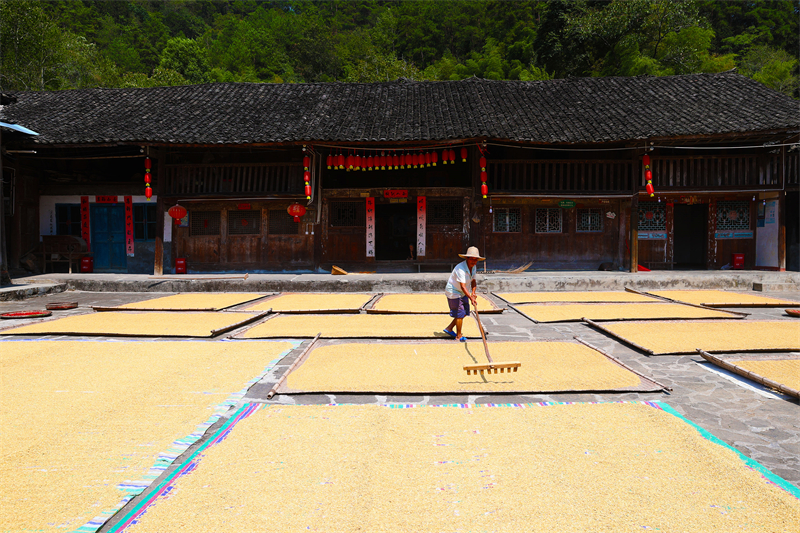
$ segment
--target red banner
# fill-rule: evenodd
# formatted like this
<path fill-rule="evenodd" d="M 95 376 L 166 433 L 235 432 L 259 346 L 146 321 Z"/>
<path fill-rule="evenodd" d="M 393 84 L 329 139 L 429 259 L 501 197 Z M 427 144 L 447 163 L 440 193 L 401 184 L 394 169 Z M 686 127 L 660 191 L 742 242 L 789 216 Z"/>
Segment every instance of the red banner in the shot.
<path fill-rule="evenodd" d="M 133 213 L 132 196 L 124 196 L 125 220 L 126 248 L 126 253 L 128 257 L 134 257 L 134 232 Z"/>
<path fill-rule="evenodd" d="M 89 200 L 88 196 L 81 196 L 80 212 L 81 220 L 81 236 L 85 241 L 87 245 L 87 252 L 91 252 L 90 231 L 90 217 Z"/>
<path fill-rule="evenodd" d="M 366 200 L 366 256 L 375 258 L 375 201 L 374 197 L 367 197 Z"/>
<path fill-rule="evenodd" d="M 417 199 L 417 258 L 424 257 L 426 254 L 426 197 L 420 195 Z"/>
<path fill-rule="evenodd" d="M 384 190 L 384 198 L 408 198 L 408 190 Z"/>

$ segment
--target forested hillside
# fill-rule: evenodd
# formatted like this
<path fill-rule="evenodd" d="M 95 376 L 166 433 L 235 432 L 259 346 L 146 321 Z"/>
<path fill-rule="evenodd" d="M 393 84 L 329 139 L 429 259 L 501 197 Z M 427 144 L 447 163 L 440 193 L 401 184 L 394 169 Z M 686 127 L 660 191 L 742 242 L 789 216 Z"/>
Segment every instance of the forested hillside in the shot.
<path fill-rule="evenodd" d="M 4 90 L 53 90 L 95 87 L 143 87 L 228 81 L 287 83 L 340 81 L 367 82 L 391 80 L 402 77 L 418 80 L 450 80 L 476 76 L 489 79 L 531 80 L 580 76 L 664 75 L 724 71 L 734 69 L 782 92 L 798 97 L 798 23 L 800 0 L 550 0 L 354 0 L 350 1 L 178 0 L 3 0 L 0 4 L 0 88 Z"/>

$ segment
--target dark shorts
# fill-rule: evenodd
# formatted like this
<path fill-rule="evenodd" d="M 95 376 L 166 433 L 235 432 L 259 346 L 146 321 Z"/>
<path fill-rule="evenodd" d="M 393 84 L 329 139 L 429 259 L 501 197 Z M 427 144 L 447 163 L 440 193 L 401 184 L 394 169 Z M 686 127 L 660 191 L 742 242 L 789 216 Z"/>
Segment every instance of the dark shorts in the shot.
<path fill-rule="evenodd" d="M 460 319 L 465 317 L 470 314 L 470 299 L 466 296 L 460 297 L 462 298 L 452 299 L 448 298 L 448 302 L 450 309 L 450 316 L 454 318 Z"/>

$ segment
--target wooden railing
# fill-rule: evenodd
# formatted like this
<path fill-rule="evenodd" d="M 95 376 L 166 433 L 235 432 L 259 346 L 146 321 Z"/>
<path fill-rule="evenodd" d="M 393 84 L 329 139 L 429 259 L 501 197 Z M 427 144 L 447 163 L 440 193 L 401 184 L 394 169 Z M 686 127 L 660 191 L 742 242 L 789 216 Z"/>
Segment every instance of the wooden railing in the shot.
<path fill-rule="evenodd" d="M 504 161 L 489 161 L 487 171 L 490 190 L 494 192 L 569 192 L 574 194 L 631 191 L 634 183 L 634 165 L 631 160 L 506 160 Z"/>
<path fill-rule="evenodd" d="M 218 164 L 166 165 L 164 173 L 165 185 L 163 190 L 165 195 L 216 195 L 283 194 L 299 194 L 303 192 L 304 183 L 302 177 L 303 169 L 301 164 L 271 163 L 269 164 Z"/>
<path fill-rule="evenodd" d="M 774 154 L 702 156 L 676 156 L 652 157 L 651 165 L 653 177 L 653 184 L 657 190 L 686 189 L 763 188 L 781 187 L 782 157 L 780 153 Z M 643 174 L 640 181 L 641 189 L 646 185 Z"/>

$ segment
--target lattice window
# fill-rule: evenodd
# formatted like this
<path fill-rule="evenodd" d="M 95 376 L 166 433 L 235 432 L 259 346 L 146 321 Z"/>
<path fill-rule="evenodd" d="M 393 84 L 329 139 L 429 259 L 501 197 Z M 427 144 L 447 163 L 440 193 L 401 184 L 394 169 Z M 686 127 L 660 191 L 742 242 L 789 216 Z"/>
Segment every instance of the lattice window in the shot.
<path fill-rule="evenodd" d="M 639 216 L 638 229 L 641 231 L 666 231 L 666 210 L 664 204 L 657 202 L 639 202 Z"/>
<path fill-rule="evenodd" d="M 426 223 L 429 225 L 461 225 L 463 221 L 463 203 L 461 199 L 429 199 L 427 201 Z"/>
<path fill-rule="evenodd" d="M 537 208 L 536 210 L 535 229 L 536 233 L 562 233 L 562 208 Z"/>
<path fill-rule="evenodd" d="M 261 233 L 260 225 L 261 219 L 261 210 L 232 210 L 228 212 L 228 235 L 257 235 Z"/>
<path fill-rule="evenodd" d="M 299 230 L 300 224 L 295 222 L 293 217 L 288 213 L 286 209 L 271 209 L 268 213 L 268 231 L 270 235 L 296 235 Z"/>
<path fill-rule="evenodd" d="M 66 235 L 81 236 L 81 225 L 80 204 L 56 204 L 56 235 Z"/>
<path fill-rule="evenodd" d="M 718 230 L 750 230 L 750 209 L 749 202 L 745 201 L 719 201 L 717 204 L 717 221 L 716 226 Z"/>
<path fill-rule="evenodd" d="M 330 204 L 330 227 L 364 227 L 366 222 L 366 211 L 365 200 L 359 201 L 332 201 Z"/>
<path fill-rule="evenodd" d="M 520 208 L 494 208 L 494 232 L 521 232 L 521 212 Z"/>
<path fill-rule="evenodd" d="M 603 232 L 603 225 L 602 210 L 599 208 L 582 208 L 577 210 L 577 232 Z"/>
<path fill-rule="evenodd" d="M 190 236 L 216 236 L 220 235 L 220 211 L 192 211 L 190 214 Z"/>
<path fill-rule="evenodd" d="M 150 241 L 155 240 L 156 232 L 156 205 L 150 204 L 133 204 L 134 239 L 137 241 Z"/>

